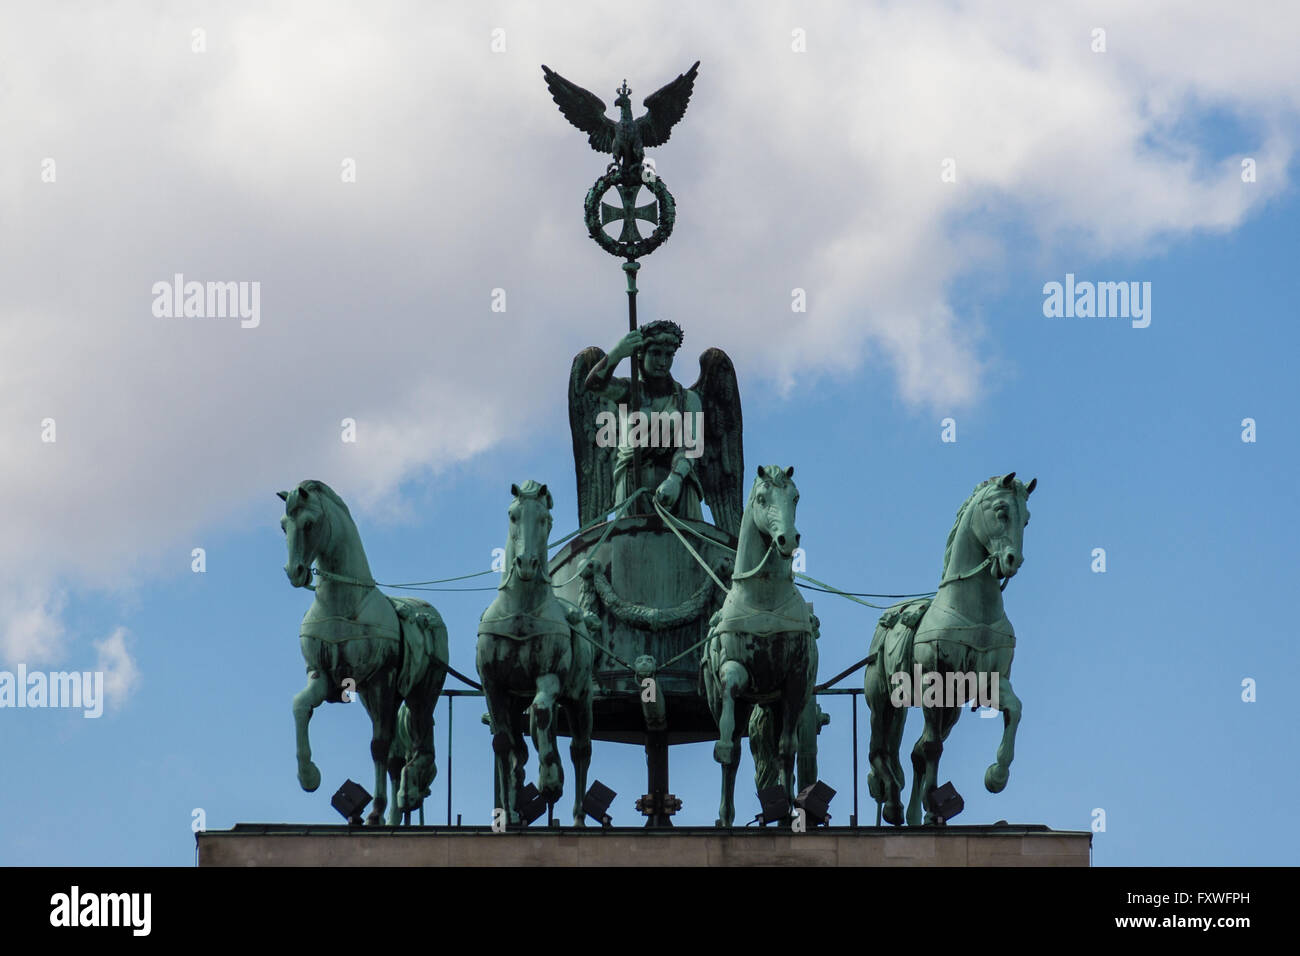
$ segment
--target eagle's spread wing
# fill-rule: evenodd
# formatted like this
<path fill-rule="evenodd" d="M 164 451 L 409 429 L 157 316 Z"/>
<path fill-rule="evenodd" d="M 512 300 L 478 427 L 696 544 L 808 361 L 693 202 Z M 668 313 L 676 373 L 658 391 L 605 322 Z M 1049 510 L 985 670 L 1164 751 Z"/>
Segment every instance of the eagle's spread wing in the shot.
<path fill-rule="evenodd" d="M 744 466 L 742 436 L 743 430 L 739 390 L 733 363 L 723 350 L 711 347 L 700 356 L 700 378 L 691 388 L 701 399 L 705 424 L 703 450 L 698 471 L 706 503 L 712 513 L 715 525 L 733 535 L 738 535 L 743 513 L 743 488 Z"/>
<path fill-rule="evenodd" d="M 697 60 L 689 70 L 647 97 L 643 102 L 648 112 L 637 120 L 643 147 L 650 148 L 660 146 L 669 140 L 672 127 L 683 117 L 691 96 L 699 64 Z"/>
<path fill-rule="evenodd" d="M 555 102 L 566 119 L 581 131 L 589 134 L 589 142 L 593 149 L 599 152 L 612 152 L 616 128 L 616 124 L 606 116 L 606 105 L 599 97 L 584 88 L 580 87 L 543 65 L 545 80 Z"/>

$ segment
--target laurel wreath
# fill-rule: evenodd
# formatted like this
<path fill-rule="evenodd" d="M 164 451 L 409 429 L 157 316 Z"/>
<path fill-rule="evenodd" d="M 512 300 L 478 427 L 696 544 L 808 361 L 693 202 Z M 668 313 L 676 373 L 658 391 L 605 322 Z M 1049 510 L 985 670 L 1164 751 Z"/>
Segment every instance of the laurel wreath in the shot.
<path fill-rule="evenodd" d="M 607 253 L 631 260 L 637 259 L 650 254 L 671 235 L 675 222 L 675 201 L 660 177 L 656 176 L 647 182 L 632 175 L 634 182 L 647 188 L 653 193 L 658 204 L 658 224 L 650 236 L 631 241 L 621 241 L 610 236 L 605 232 L 600 220 L 600 203 L 606 192 L 624 182 L 623 170 L 613 170 L 600 177 L 589 191 L 584 203 L 584 219 L 590 235 Z"/>

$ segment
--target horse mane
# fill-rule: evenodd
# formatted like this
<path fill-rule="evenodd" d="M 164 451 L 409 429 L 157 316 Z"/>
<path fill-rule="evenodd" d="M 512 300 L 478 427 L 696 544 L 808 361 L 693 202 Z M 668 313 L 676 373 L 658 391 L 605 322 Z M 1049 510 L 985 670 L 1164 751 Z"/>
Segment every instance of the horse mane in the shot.
<path fill-rule="evenodd" d="M 541 499 L 541 493 L 545 490 L 545 503 L 548 510 L 554 510 L 553 497 L 545 485 L 540 483 L 533 479 L 529 479 L 521 485 L 514 486 L 515 495 L 516 499 Z"/>
<path fill-rule="evenodd" d="M 990 488 L 1001 482 L 1002 476 L 995 475 L 979 483 L 957 511 L 953 526 L 948 535 L 943 560 L 943 566 L 940 576 L 941 581 L 946 579 L 958 530 L 961 524 L 963 517 L 974 502 L 985 494 Z M 1024 483 L 1017 479 L 1013 479 L 1014 489 L 1017 495 L 1023 498 L 1027 496 Z"/>
<path fill-rule="evenodd" d="M 320 494 L 333 504 L 342 514 L 355 523 L 346 504 L 342 499 L 330 486 L 319 480 L 310 479 L 300 482 L 298 487 L 313 493 Z"/>
<path fill-rule="evenodd" d="M 755 499 L 759 485 L 759 478 L 778 488 L 783 488 L 792 483 L 792 479 L 788 477 L 784 469 L 776 465 L 760 466 L 760 472 L 752 484 L 746 506 L 748 511 Z"/>

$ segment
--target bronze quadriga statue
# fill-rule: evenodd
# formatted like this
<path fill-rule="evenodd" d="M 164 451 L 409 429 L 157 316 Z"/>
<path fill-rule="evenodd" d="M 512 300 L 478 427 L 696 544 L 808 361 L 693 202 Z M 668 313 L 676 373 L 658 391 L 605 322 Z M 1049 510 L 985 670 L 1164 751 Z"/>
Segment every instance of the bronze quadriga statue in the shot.
<path fill-rule="evenodd" d="M 1022 706 L 1009 681 L 1016 637 L 1004 610 L 1002 592 L 1023 563 L 1023 531 L 1029 520 L 1027 500 L 1038 482 L 1022 483 L 1012 473 L 982 482 L 960 508 L 947 541 L 940 584 L 933 599 L 905 602 L 885 611 L 874 633 L 863 686 L 871 715 L 869 790 L 891 825 L 904 822 L 901 794 L 905 781 L 898 754 L 908 706 L 921 706 L 925 726 L 911 753 L 914 778 L 906 815 L 907 824 L 942 822 L 930 808 L 929 796 L 936 787 L 939 760 L 946 740 L 966 703 L 989 703 L 1001 711 L 1005 725 L 994 763 L 988 767 L 984 778 L 987 791 L 999 793 L 1007 783 Z M 981 690 L 987 699 L 975 700 Z"/>
<path fill-rule="evenodd" d="M 520 823 L 517 800 L 524 783 L 527 750 L 522 737 L 526 722 L 538 753 L 538 790 L 549 805 L 558 802 L 563 790 L 563 772 L 557 749 L 558 705 L 563 707 L 571 732 L 570 752 L 575 772 L 573 826 L 584 826 L 583 798 L 592 748 L 592 648 L 583 611 L 555 595 L 547 565 L 547 544 L 552 525 L 553 500 L 546 486 L 531 480 L 513 488 L 499 597 L 483 612 L 478 627 L 476 661 L 486 698 L 495 760 L 495 806 L 507 811 L 509 823 Z"/>
<path fill-rule="evenodd" d="M 393 795 L 389 824 L 399 824 L 401 815 L 420 809 L 436 773 L 432 714 L 447 674 L 448 632 L 436 609 L 423 600 L 385 596 L 374 583 L 356 526 L 344 502 L 323 482 L 308 480 L 278 495 L 286 503 L 282 524 L 289 554 L 284 570 L 294 587 L 311 587 L 313 561 L 320 581 L 300 628 L 300 643 L 308 674 L 307 686 L 292 701 L 297 737 L 298 779 L 304 790 L 315 791 L 320 784 L 320 772 L 312 760 L 307 726 L 315 708 L 325 701 L 339 702 L 351 687 L 357 693 L 372 722 L 371 754 L 375 771 L 375 797 L 367 823 L 382 824 L 388 799 L 385 775 L 391 776 Z"/>

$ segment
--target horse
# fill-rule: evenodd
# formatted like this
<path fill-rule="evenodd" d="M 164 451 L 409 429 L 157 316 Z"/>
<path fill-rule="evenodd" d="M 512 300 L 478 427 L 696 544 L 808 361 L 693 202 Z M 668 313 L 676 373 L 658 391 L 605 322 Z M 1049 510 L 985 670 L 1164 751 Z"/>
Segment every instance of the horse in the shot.
<path fill-rule="evenodd" d="M 886 822 L 896 826 L 904 822 L 900 794 L 905 781 L 898 754 L 908 706 L 921 706 L 926 725 L 911 754 L 914 778 L 906 813 L 907 825 L 924 825 L 943 824 L 930 805 L 944 743 L 969 699 L 974 710 L 975 683 L 987 681 L 984 704 L 1002 711 L 1004 727 L 995 762 L 988 767 L 983 780 L 989 793 L 1001 792 L 1007 783 L 1022 706 L 1009 681 L 1016 637 L 1003 607 L 1002 591 L 1023 564 L 1023 531 L 1029 520 L 1027 501 L 1038 480 L 1024 484 L 1011 473 L 982 481 L 960 507 L 947 540 L 940 583 L 933 599 L 899 603 L 884 612 L 873 636 L 864 681 L 865 696 L 871 715 L 868 786 Z M 929 687 L 917 698 L 923 673 Z"/>
<path fill-rule="evenodd" d="M 286 503 L 282 523 L 289 555 L 284 569 L 293 587 L 310 587 L 313 561 L 320 581 L 300 627 L 300 644 L 309 677 L 306 685 L 293 699 L 299 784 L 309 793 L 319 788 L 320 771 L 311 759 L 308 725 L 313 712 L 321 703 L 347 701 L 346 692 L 354 687 L 372 723 L 371 755 L 375 770 L 375 798 L 366 823 L 382 825 L 388 804 L 386 775 L 391 778 L 393 803 L 388 824 L 399 825 L 402 815 L 420 809 L 436 773 L 432 715 L 447 675 L 448 632 L 437 610 L 423 600 L 391 597 L 380 592 L 374 583 L 355 523 L 342 499 L 325 483 L 309 479 L 277 495 Z"/>
<path fill-rule="evenodd" d="M 598 628 L 599 620 L 553 594 L 547 563 L 547 539 L 552 527 L 553 499 L 546 486 L 530 479 L 521 486 L 512 484 L 508 531 L 499 594 L 479 619 L 476 664 L 485 695 L 495 760 L 495 807 L 505 811 L 511 824 L 519 823 L 518 796 L 523 785 L 527 751 L 523 736 L 525 714 L 538 756 L 538 791 L 549 806 L 558 802 L 563 792 L 563 772 L 556 744 L 557 705 L 564 708 L 572 735 L 570 754 L 576 776 L 573 826 L 584 827 L 585 815 L 582 806 L 592 749 L 593 653 L 587 631 L 588 624 Z"/>
<path fill-rule="evenodd" d="M 731 827 L 735 817 L 734 787 L 739 761 L 740 741 L 755 707 L 764 710 L 762 717 L 776 741 L 780 783 L 793 806 L 796 756 L 799 749 L 800 724 L 813 698 L 818 659 L 810 608 L 794 585 L 792 559 L 800 538 L 795 528 L 795 512 L 799 495 L 792 478 L 794 469 L 759 465 L 742 518 L 732 582 L 721 608 L 712 618 L 700 670 L 706 696 L 720 733 L 713 755 L 722 768 L 722 792 L 717 827 Z"/>

